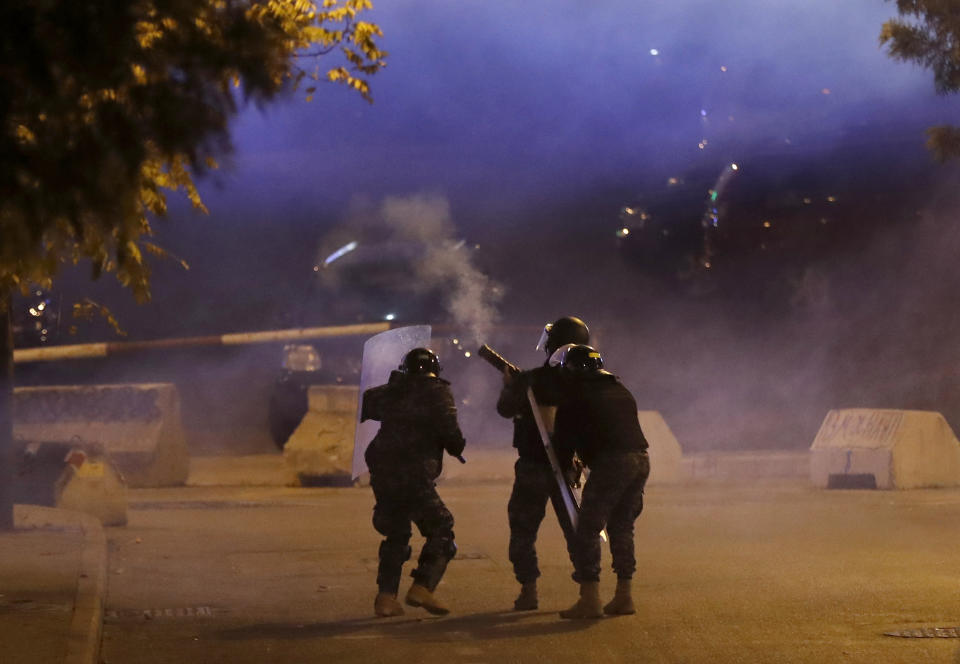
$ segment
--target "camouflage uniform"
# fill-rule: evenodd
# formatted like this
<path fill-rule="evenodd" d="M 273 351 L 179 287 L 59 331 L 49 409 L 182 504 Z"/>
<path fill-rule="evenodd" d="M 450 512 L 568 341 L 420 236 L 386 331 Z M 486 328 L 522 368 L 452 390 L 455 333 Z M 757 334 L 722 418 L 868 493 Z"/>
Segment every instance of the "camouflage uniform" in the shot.
<path fill-rule="evenodd" d="M 614 570 L 620 580 L 630 580 L 636 569 L 634 550 L 634 523 L 643 510 L 643 492 L 650 470 L 647 442 L 638 423 L 636 402 L 630 393 L 611 373 L 600 372 L 577 379 L 558 408 L 556 417 L 555 440 L 558 447 L 568 452 L 576 451 L 591 472 L 584 487 L 578 524 L 574 541 L 574 565 L 580 580 L 584 582 L 599 581 L 601 551 L 599 533 L 607 527 Z"/>
<path fill-rule="evenodd" d="M 373 525 L 385 538 L 380 544 L 377 582 L 381 592 L 397 594 L 403 565 L 410 557 L 411 522 L 415 524 L 426 540 L 412 575 L 417 582 L 431 591 L 435 589 L 456 549 L 453 530 L 453 517 L 436 492 L 435 481 L 441 472 L 443 450 L 455 456 L 462 454 L 465 443 L 457 422 L 456 407 L 447 381 L 431 375 L 406 374 L 394 371 L 387 384 L 365 391 L 361 420 L 372 419 L 381 421 L 381 427 L 366 451 L 365 457 L 376 502 L 373 515 Z"/>
<path fill-rule="evenodd" d="M 497 410 L 500 415 L 514 420 L 513 446 L 517 448 L 519 457 L 515 465 L 515 479 L 508 505 L 508 516 L 510 529 L 509 556 L 517 581 L 523 584 L 536 580 L 540 575 L 535 544 L 539 527 L 545 515 L 547 500 L 551 501 L 567 543 L 568 553 L 573 561 L 573 531 L 528 401 L 527 387 L 532 386 L 539 405 L 555 405 L 559 398 L 559 368 L 544 366 L 523 372 L 504 386 L 497 403 Z M 559 461 L 564 469 L 570 464 L 570 454 Z"/>

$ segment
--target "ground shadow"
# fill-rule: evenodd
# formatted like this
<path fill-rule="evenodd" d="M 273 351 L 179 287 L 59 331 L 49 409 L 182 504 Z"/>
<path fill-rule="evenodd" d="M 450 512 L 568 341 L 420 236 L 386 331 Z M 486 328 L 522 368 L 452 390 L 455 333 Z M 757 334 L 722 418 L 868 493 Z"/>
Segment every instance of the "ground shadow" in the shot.
<path fill-rule="evenodd" d="M 555 611 L 526 612 L 500 611 L 448 617 L 436 617 L 424 615 L 411 615 L 408 609 L 408 615 L 390 619 L 364 618 L 321 623 L 262 623 L 222 630 L 217 635 L 227 640 L 237 640 L 271 638 L 283 639 L 335 637 L 368 632 L 373 636 L 419 641 L 430 640 L 449 642 L 457 639 L 459 635 L 475 640 L 508 639 L 567 633 L 583 630 L 598 622 L 594 620 L 562 620 Z"/>

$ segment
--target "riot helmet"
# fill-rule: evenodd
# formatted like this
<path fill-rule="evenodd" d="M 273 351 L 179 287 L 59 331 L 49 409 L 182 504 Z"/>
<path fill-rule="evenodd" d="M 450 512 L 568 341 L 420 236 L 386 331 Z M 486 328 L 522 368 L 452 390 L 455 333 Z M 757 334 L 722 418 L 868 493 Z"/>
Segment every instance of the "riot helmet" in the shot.
<path fill-rule="evenodd" d="M 439 375 L 441 370 L 438 355 L 428 348 L 415 348 L 407 353 L 399 367 L 399 370 L 408 374 L 430 374 Z"/>
<path fill-rule="evenodd" d="M 552 354 L 560 347 L 566 344 L 587 344 L 590 340 L 590 333 L 586 324 L 580 318 L 570 316 L 559 319 L 544 326 L 543 332 L 535 350 L 545 350 L 548 354 Z"/>
<path fill-rule="evenodd" d="M 579 344 L 565 346 L 557 351 L 557 363 L 563 369 L 578 374 L 588 374 L 601 372 L 603 368 L 603 360 L 601 354 L 591 346 Z M 551 356 L 551 363 L 555 359 Z"/>

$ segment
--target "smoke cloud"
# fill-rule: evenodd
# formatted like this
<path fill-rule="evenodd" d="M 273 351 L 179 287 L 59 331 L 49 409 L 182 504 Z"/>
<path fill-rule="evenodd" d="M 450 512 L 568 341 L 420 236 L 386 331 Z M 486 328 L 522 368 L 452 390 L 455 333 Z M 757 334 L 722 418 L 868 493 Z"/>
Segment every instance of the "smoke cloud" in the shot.
<path fill-rule="evenodd" d="M 419 288 L 440 291 L 443 295 L 447 312 L 455 325 L 465 330 L 465 334 L 474 344 L 488 335 L 491 328 L 498 320 L 497 304 L 503 293 L 502 287 L 481 271 L 473 262 L 472 246 L 462 239 L 457 239 L 448 201 L 442 196 L 421 194 L 405 197 L 387 197 L 381 207 L 382 220 L 402 239 L 421 243 L 426 248 L 422 259 L 414 266 Z"/>

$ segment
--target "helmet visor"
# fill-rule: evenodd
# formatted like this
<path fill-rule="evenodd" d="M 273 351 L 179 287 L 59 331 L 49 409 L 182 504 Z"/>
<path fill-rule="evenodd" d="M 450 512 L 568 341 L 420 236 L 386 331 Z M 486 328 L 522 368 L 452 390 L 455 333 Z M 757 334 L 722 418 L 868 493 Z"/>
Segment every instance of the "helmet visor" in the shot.
<path fill-rule="evenodd" d="M 537 344 L 536 349 L 538 351 L 542 351 L 546 350 L 548 340 L 550 331 L 554 325 L 551 323 L 547 323 L 544 327 L 543 331 Z"/>
<path fill-rule="evenodd" d="M 566 344 L 557 349 L 550 357 L 548 361 L 549 366 L 554 367 L 562 366 L 566 358 L 567 351 L 576 344 Z"/>

